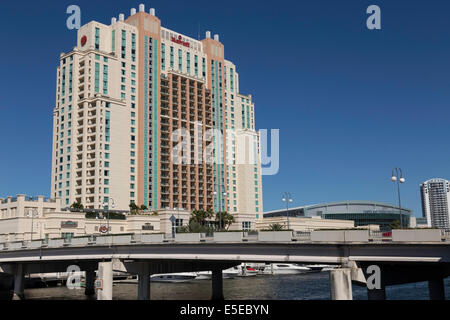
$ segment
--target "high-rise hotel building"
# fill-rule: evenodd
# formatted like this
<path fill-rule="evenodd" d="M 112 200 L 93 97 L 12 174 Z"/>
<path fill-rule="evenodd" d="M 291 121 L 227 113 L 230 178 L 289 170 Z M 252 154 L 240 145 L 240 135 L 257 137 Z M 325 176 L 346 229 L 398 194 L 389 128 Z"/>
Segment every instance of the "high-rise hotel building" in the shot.
<path fill-rule="evenodd" d="M 431 179 L 420 184 L 422 203 L 423 217 L 427 219 L 428 226 L 443 229 L 450 230 L 450 181 L 438 178 L 436 179 Z"/>
<path fill-rule="evenodd" d="M 239 90 L 239 78 L 235 65 L 224 58 L 224 47 L 216 34 L 213 39 L 208 31 L 205 38 L 199 41 L 163 27 L 154 10 L 145 11 L 144 5 L 140 5 L 139 10 L 131 9 L 131 14 L 126 20 L 122 13 L 108 25 L 93 21 L 78 29 L 77 45 L 72 52 L 61 54 L 57 74 L 57 95 L 53 118 L 52 196 L 61 198 L 64 206 L 78 201 L 88 208 L 102 208 L 103 204 L 113 199 L 116 209 L 128 210 L 130 203 L 147 206 L 151 210 L 181 208 L 189 210 L 212 208 L 216 211 L 262 215 L 262 191 L 259 135 L 255 128 L 255 109 L 251 95 L 242 95 Z"/>

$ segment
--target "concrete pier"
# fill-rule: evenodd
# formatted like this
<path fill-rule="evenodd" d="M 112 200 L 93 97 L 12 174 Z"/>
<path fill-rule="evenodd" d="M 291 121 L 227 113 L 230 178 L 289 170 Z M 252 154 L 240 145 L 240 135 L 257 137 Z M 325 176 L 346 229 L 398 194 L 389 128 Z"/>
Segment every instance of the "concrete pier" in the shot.
<path fill-rule="evenodd" d="M 88 296 L 94 296 L 95 294 L 95 277 L 96 279 L 95 269 L 91 269 L 84 271 L 86 272 L 85 285 L 85 295 Z"/>
<path fill-rule="evenodd" d="M 437 278 L 428 281 L 429 294 L 430 300 L 445 300 L 445 294 L 444 279 L 442 278 Z"/>
<path fill-rule="evenodd" d="M 142 263 L 140 267 L 140 271 L 138 275 L 138 300 L 150 300 L 150 267 L 149 263 Z"/>
<path fill-rule="evenodd" d="M 340 268 L 342 269 L 337 269 L 330 271 L 331 300 L 352 300 L 352 289 L 351 272 L 351 268 Z"/>
<path fill-rule="evenodd" d="M 98 268 L 98 280 L 102 280 L 102 288 L 98 289 L 97 292 L 97 300 L 112 300 L 113 294 L 113 267 L 112 262 L 100 262 Z"/>
<path fill-rule="evenodd" d="M 24 290 L 24 280 L 25 282 L 23 266 L 22 264 L 17 264 L 15 269 L 14 276 L 14 291 L 13 300 L 23 300 L 25 299 Z"/>
<path fill-rule="evenodd" d="M 367 289 L 367 292 L 368 300 L 386 300 L 386 290 L 384 286 L 383 286 L 379 289 Z"/>
<path fill-rule="evenodd" d="M 222 269 L 213 269 L 212 272 L 212 297 L 211 299 L 215 301 L 219 301 L 224 300 L 223 289 L 223 280 Z"/>

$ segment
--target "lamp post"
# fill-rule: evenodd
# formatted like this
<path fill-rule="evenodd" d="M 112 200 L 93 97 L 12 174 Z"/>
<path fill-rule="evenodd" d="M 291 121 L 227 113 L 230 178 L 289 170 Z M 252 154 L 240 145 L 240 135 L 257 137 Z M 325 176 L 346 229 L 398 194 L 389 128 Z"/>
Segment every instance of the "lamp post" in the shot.
<path fill-rule="evenodd" d="M 27 215 L 29 217 L 31 216 L 32 221 L 31 224 L 31 230 L 30 241 L 34 240 L 33 239 L 33 235 L 34 229 L 33 231 L 34 223 L 34 218 L 36 214 L 37 216 L 37 209 L 30 209 Z"/>
<path fill-rule="evenodd" d="M 104 210 L 108 210 L 107 213 L 107 233 L 109 236 L 110 230 L 110 223 L 109 208 L 109 204 L 110 200 L 112 202 L 111 207 L 112 208 L 114 209 L 115 207 L 115 202 L 113 198 L 108 198 L 108 200 L 106 200 L 103 202 L 103 206 Z M 103 217 L 103 215 L 100 216 Z"/>
<path fill-rule="evenodd" d="M 284 192 L 282 195 L 282 202 L 286 202 L 286 208 L 287 218 L 288 226 L 288 230 L 290 229 L 289 212 L 289 203 L 292 203 L 293 201 L 291 194 L 288 192 Z"/>
<path fill-rule="evenodd" d="M 403 173 L 401 168 L 394 168 L 392 172 L 392 176 L 391 178 L 392 182 L 397 183 L 398 193 L 399 210 L 400 216 L 400 224 L 402 228 L 404 227 L 403 222 L 403 218 L 401 206 L 400 183 L 405 183 L 406 179 L 403 177 Z"/>

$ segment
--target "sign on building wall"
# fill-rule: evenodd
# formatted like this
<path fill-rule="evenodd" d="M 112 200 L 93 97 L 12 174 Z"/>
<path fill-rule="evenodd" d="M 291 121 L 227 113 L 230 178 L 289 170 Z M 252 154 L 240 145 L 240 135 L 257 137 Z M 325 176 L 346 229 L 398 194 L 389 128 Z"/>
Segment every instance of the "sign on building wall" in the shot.
<path fill-rule="evenodd" d="M 61 221 L 61 228 L 77 228 L 78 226 L 78 222 L 72 221 Z"/>

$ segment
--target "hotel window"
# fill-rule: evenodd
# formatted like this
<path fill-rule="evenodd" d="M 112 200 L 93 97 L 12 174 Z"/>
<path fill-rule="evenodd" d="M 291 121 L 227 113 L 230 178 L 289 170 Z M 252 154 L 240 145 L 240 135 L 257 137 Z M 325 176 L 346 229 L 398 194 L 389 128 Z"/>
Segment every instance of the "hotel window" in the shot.
<path fill-rule="evenodd" d="M 122 40 L 121 51 L 121 55 L 122 59 L 125 59 L 126 57 L 126 31 L 124 30 L 122 30 Z"/>
<path fill-rule="evenodd" d="M 202 58 L 202 75 L 204 79 L 206 76 L 206 62 L 205 58 Z"/>
<path fill-rule="evenodd" d="M 190 67 L 191 63 L 190 58 L 190 54 L 191 53 L 187 52 L 187 73 L 190 74 Z"/>
<path fill-rule="evenodd" d="M 173 69 L 174 67 L 174 49 L 171 45 L 170 50 L 170 68 Z"/>
<path fill-rule="evenodd" d="M 180 72 L 184 71 L 182 69 L 182 51 L 180 48 L 178 51 L 178 68 Z"/>
<path fill-rule="evenodd" d="M 194 60 L 195 76 L 199 77 L 198 76 L 198 57 L 199 56 L 195 55 Z"/>
<path fill-rule="evenodd" d="M 162 56 L 161 63 L 161 67 L 164 72 L 165 68 L 165 45 L 163 42 L 161 45 Z"/>
<path fill-rule="evenodd" d="M 100 42 L 100 30 L 99 28 L 95 28 L 95 49 L 98 50 L 99 50 Z"/>
<path fill-rule="evenodd" d="M 104 183 L 105 185 L 109 185 L 109 179 L 104 179 Z"/>
<path fill-rule="evenodd" d="M 104 194 L 109 194 L 109 188 L 104 188 Z"/>
<path fill-rule="evenodd" d="M 135 62 L 136 60 L 136 36 L 133 32 L 132 37 L 132 61 Z"/>
<path fill-rule="evenodd" d="M 103 70 L 103 94 L 107 95 L 108 93 L 108 66 L 106 65 L 104 65 Z"/>
<path fill-rule="evenodd" d="M 95 63 L 95 89 L 94 89 L 97 94 L 99 91 L 99 83 L 100 79 L 99 81 L 100 75 L 99 77 L 100 69 L 100 65 L 99 63 Z"/>

